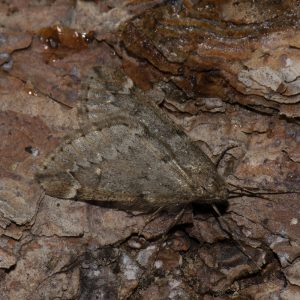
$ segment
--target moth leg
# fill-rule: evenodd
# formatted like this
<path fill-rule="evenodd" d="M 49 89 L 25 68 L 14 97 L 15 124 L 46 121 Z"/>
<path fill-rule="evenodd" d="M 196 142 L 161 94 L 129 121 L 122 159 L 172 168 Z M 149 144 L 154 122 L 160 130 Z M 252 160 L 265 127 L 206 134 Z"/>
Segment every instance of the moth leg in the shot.
<path fill-rule="evenodd" d="M 168 235 L 167 235 L 171 228 L 173 227 L 180 221 L 186 210 L 186 207 L 183 207 L 175 217 L 172 222 L 168 227 L 164 234 L 159 242 L 155 255 L 155 259 L 153 260 L 154 262 L 157 260 L 159 253 L 162 249 L 163 248 L 168 237 Z M 152 271 L 154 267 L 154 263 L 153 266 L 151 268 Z"/>
<path fill-rule="evenodd" d="M 182 217 L 185 212 L 186 208 L 187 207 L 183 207 L 177 214 L 171 224 L 170 224 L 160 240 L 157 243 L 157 245 L 154 253 L 153 256 L 152 262 L 150 266 L 145 272 L 143 275 L 144 278 L 147 278 L 147 275 L 152 274 L 155 272 L 155 261 L 157 261 L 159 254 L 159 253 L 165 245 L 165 243 L 167 239 L 167 234 L 172 227 L 178 223 Z M 161 207 L 154 212 L 154 214 L 156 214 L 164 207 Z"/>
<path fill-rule="evenodd" d="M 178 223 L 182 218 L 186 210 L 186 207 L 185 207 L 180 210 L 180 211 L 175 217 L 171 223 L 168 227 L 164 234 L 162 238 L 162 244 L 167 239 L 167 235 L 171 228 L 172 229 L 175 225 L 179 224 Z"/>
<path fill-rule="evenodd" d="M 223 218 L 222 220 L 222 216 L 219 210 L 214 203 L 213 205 L 212 203 L 212 207 L 215 212 L 216 212 L 217 216 L 217 221 L 220 227 L 236 244 L 239 250 L 255 265 L 258 270 L 261 270 L 261 267 L 257 265 L 257 264 L 253 258 L 248 254 L 246 250 L 241 243 L 235 236 L 233 229 L 232 231 L 228 223 Z"/>
<path fill-rule="evenodd" d="M 162 208 L 154 209 L 156 210 L 149 208 L 149 210 L 141 211 L 138 210 L 136 211 L 127 209 L 125 210 L 126 212 L 127 213 L 133 217 L 149 215 L 151 214 L 151 216 L 154 214 L 156 214 L 156 212 L 161 211 Z M 123 209 L 122 211 L 124 211 Z"/>
<path fill-rule="evenodd" d="M 153 212 L 149 217 L 150 218 L 147 218 L 143 227 L 139 230 L 138 235 L 139 236 L 141 236 L 146 226 L 157 217 L 160 212 L 164 209 L 164 206 L 162 206 L 160 207 Z M 141 214 L 143 214 L 142 212 Z"/>

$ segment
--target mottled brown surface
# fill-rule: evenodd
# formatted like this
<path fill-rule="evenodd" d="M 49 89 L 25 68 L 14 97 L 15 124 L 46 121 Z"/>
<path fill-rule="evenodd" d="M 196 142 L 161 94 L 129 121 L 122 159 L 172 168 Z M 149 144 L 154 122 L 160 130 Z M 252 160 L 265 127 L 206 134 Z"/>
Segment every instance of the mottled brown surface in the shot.
<path fill-rule="evenodd" d="M 0 5 L 0 212 L 0 300 L 47 299 L 190 299 L 299 299 L 300 295 L 300 212 L 300 133 L 299 124 L 300 110 L 299 1 L 228 1 L 183 1 L 133 0 L 123 1 L 16 1 L 3 1 Z M 160 238 L 173 224 L 174 214 L 160 214 L 148 224 L 149 215 L 135 215 L 82 202 L 47 197 L 34 178 L 38 166 L 63 138 L 83 126 L 78 117 L 78 106 L 83 99 L 82 82 L 93 66 L 103 64 L 122 69 L 147 98 L 154 100 L 218 166 L 218 170 L 225 180 L 231 193 L 227 206 L 219 207 L 222 217 L 217 218 L 210 207 L 200 205 L 185 213 L 181 221 L 166 234 L 164 243 Z M 68 40 L 45 41 L 45 28 L 57 28 L 57 24 L 66 30 L 62 35 Z M 96 39 L 79 47 L 72 34 L 94 31 Z"/>

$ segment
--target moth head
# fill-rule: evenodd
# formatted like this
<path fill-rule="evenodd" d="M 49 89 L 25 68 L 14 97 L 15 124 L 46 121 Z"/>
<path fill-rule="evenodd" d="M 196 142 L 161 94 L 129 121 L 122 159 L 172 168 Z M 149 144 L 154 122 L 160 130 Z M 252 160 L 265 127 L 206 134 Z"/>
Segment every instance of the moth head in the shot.
<path fill-rule="evenodd" d="M 228 190 L 226 185 L 222 178 L 218 175 L 217 176 L 208 178 L 207 180 L 207 184 L 204 188 L 206 193 L 207 193 L 212 196 L 210 197 L 209 198 L 209 202 L 222 202 L 227 201 L 228 197 Z"/>

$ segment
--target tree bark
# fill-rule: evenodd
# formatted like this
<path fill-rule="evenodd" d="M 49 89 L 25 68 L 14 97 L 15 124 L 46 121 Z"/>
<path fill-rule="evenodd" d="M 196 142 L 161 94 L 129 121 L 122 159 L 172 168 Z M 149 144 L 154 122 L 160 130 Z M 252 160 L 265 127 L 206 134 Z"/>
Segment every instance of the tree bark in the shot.
<path fill-rule="evenodd" d="M 300 166 L 300 55 L 299 21 L 300 9 L 298 1 L 204 0 L 164 1 L 160 0 L 112 1 L 32 1 L 0 3 L 0 154 L 0 285 L 1 299 L 217 299 L 300 299 Z M 64 141 L 100 118 L 95 111 L 98 87 L 91 75 L 91 69 L 101 66 L 111 70 L 102 81 L 110 96 L 137 98 L 155 103 L 209 158 L 226 184 L 229 194 L 225 202 L 217 205 L 217 212 L 209 205 L 199 203 L 188 209 L 179 217 L 176 211 L 162 211 L 153 216 L 108 208 L 93 203 L 61 199 L 47 196 L 35 176 L 45 159 Z M 86 106 L 85 118 L 80 117 Z"/>

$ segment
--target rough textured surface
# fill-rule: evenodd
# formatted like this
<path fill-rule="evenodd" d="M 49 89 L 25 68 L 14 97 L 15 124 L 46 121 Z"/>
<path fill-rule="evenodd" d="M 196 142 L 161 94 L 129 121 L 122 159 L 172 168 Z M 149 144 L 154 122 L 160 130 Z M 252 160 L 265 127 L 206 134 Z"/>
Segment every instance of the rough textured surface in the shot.
<path fill-rule="evenodd" d="M 5 1 L 0 4 L 0 163 L 0 300 L 47 299 L 234 299 L 299 299 L 300 211 L 300 163 L 299 38 L 299 21 L 300 9 L 298 1 L 230 1 L 180 1 L 46 1 Z M 160 213 L 151 220 L 148 214 L 137 215 L 88 203 L 47 197 L 34 177 L 45 158 L 67 137 L 82 129 L 86 121 L 101 118 L 90 101 L 85 120 L 81 119 L 85 88 L 83 84 L 92 67 L 100 65 L 123 71 L 130 78 L 142 101 L 151 99 L 215 162 L 230 191 L 229 204 L 219 207 L 222 216 L 217 219 L 213 209 L 205 205 L 196 205 L 185 213 L 175 227 L 176 213 Z M 103 90 L 123 92 L 117 79 Z M 89 98 L 98 101 L 100 94 Z"/>

